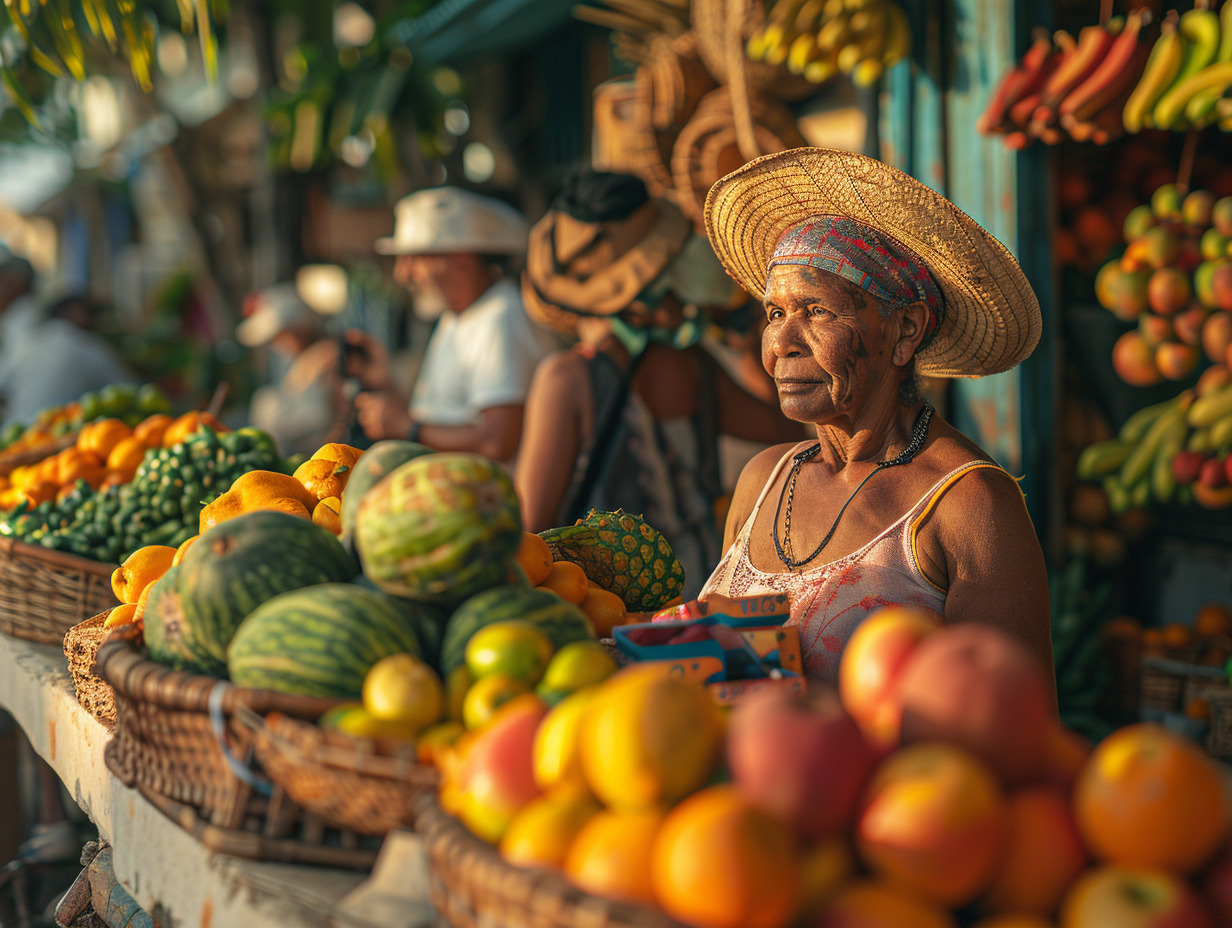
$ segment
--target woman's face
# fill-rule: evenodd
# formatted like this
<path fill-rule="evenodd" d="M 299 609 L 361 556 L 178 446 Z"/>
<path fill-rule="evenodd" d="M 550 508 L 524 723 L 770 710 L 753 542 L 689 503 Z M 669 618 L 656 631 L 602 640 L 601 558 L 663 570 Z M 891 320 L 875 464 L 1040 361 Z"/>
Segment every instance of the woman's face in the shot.
<path fill-rule="evenodd" d="M 895 401 L 900 373 L 894 362 L 897 334 L 893 316 L 884 319 L 879 301 L 860 287 L 836 275 L 809 266 L 779 265 L 769 271 L 764 302 L 767 324 L 762 337 L 763 367 L 774 378 L 783 412 L 794 421 L 822 423 L 841 417 L 852 421 L 880 393 Z"/>

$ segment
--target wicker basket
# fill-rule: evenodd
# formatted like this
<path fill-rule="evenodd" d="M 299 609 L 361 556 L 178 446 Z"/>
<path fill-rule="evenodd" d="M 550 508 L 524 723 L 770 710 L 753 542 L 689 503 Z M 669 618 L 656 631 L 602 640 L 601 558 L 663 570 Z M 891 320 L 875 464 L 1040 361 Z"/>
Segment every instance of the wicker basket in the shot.
<path fill-rule="evenodd" d="M 300 806 L 323 819 L 329 825 L 367 835 L 384 835 L 394 828 L 413 823 L 415 802 L 420 792 L 434 789 L 438 778 L 435 769 L 416 762 L 414 745 L 360 739 L 272 712 L 256 734 L 255 751 L 264 771 Z"/>
<path fill-rule="evenodd" d="M 1222 690 L 1212 691 L 1206 696 L 1210 711 L 1209 726 L 1206 744 L 1207 750 L 1212 756 L 1226 760 L 1232 760 L 1232 687 Z"/>
<path fill-rule="evenodd" d="M 73 446 L 76 441 L 76 433 L 59 438 L 53 443 L 23 451 L 0 453 L 0 475 L 6 476 L 17 468 L 37 463 L 61 451 Z"/>
<path fill-rule="evenodd" d="M 79 704 L 108 729 L 114 727 L 116 715 L 114 695 L 112 688 L 92 672 L 100 646 L 112 630 L 104 626 L 108 613 L 102 613 L 72 627 L 64 636 L 63 646 Z"/>
<path fill-rule="evenodd" d="M 118 605 L 109 583 L 115 566 L 19 541 L 11 537 L 0 537 L 0 632 L 40 643 L 61 644 L 68 630 L 83 620 Z"/>
<path fill-rule="evenodd" d="M 684 928 L 661 912 L 640 905 L 592 896 L 572 886 L 556 871 L 523 869 L 505 863 L 495 849 L 470 833 L 460 822 L 445 813 L 431 792 L 422 795 L 416 809 L 416 831 L 422 835 L 429 864 L 429 896 L 442 921 L 453 928 L 485 928 L 496 925 L 509 928 Z"/>
<path fill-rule="evenodd" d="M 783 66 L 747 60 L 743 54 L 744 44 L 764 23 L 767 3 L 762 0 L 690 0 L 690 16 L 700 56 L 713 76 L 719 83 L 746 84 L 749 89 L 787 101 L 802 100 L 817 93 L 819 86 L 791 73 Z M 738 43 L 732 43 L 729 29 L 735 25 L 731 18 L 738 14 L 742 16 Z M 743 75 L 732 75 L 733 66 L 743 68 Z"/>
<path fill-rule="evenodd" d="M 1227 680 L 1223 665 L 1215 666 L 1203 662 L 1204 654 L 1215 648 L 1224 649 L 1230 645 L 1227 639 L 1213 638 L 1199 645 L 1167 650 L 1163 654 L 1147 655 L 1141 658 L 1140 701 L 1142 718 L 1161 722 L 1165 714 L 1183 712 L 1187 700 L 1200 695 L 1204 686 L 1225 684 Z"/>

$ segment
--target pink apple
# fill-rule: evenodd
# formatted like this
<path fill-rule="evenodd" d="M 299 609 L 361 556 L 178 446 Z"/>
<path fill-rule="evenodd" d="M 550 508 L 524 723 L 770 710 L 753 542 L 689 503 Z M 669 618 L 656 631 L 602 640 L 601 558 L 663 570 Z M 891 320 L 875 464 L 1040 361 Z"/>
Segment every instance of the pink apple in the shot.
<path fill-rule="evenodd" d="M 738 789 L 754 805 L 811 839 L 845 828 L 854 815 L 855 806 L 874 763 L 874 755 L 853 718 L 844 709 L 835 691 L 816 685 L 804 698 L 795 697 L 778 689 L 764 689 L 753 693 L 732 712 L 728 733 L 728 763 Z"/>
<path fill-rule="evenodd" d="M 459 786 L 461 800 L 459 814 L 465 824 L 478 836 L 493 843 L 498 841 L 517 812 L 541 794 L 534 780 L 533 748 L 536 731 L 547 710 L 546 704 L 536 696 L 528 694 L 505 704 L 477 734 L 468 751 Z"/>
<path fill-rule="evenodd" d="M 1072 886 L 1063 903 L 1061 922 L 1067 928 L 1195 928 L 1213 928 L 1211 917 L 1200 899 L 1184 880 L 1173 874 L 1162 871 L 1107 867 L 1090 870 Z"/>

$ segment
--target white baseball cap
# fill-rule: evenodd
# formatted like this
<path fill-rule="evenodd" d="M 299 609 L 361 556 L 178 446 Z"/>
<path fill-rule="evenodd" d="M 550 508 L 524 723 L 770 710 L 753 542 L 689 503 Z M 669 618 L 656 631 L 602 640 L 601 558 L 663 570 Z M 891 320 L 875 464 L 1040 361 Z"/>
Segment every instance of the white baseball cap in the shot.
<path fill-rule="evenodd" d="M 282 331 L 299 326 L 312 326 L 319 322 L 319 316 L 300 299 L 292 282 L 268 286 L 256 294 L 256 309 L 236 327 L 236 339 L 248 348 L 257 347 L 266 344 Z"/>
<path fill-rule="evenodd" d="M 501 201 L 454 187 L 437 187 L 418 191 L 401 199 L 395 206 L 395 230 L 393 236 L 378 239 L 374 246 L 377 253 L 391 255 L 457 253 L 518 255 L 525 251 L 529 226 L 524 217 L 516 210 Z"/>

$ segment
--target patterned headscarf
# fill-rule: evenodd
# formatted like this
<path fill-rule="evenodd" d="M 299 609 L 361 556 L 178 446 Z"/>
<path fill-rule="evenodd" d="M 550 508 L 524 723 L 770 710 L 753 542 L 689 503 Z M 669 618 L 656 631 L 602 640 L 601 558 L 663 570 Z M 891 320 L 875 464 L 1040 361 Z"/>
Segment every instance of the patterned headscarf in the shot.
<path fill-rule="evenodd" d="M 781 264 L 811 266 L 843 277 L 893 307 L 901 307 L 920 300 L 928 307 L 929 315 L 922 347 L 927 344 L 939 326 L 944 310 L 942 295 L 926 265 L 914 254 L 895 241 L 855 219 L 837 216 L 816 216 L 789 227 L 779 239 L 766 270 Z"/>

